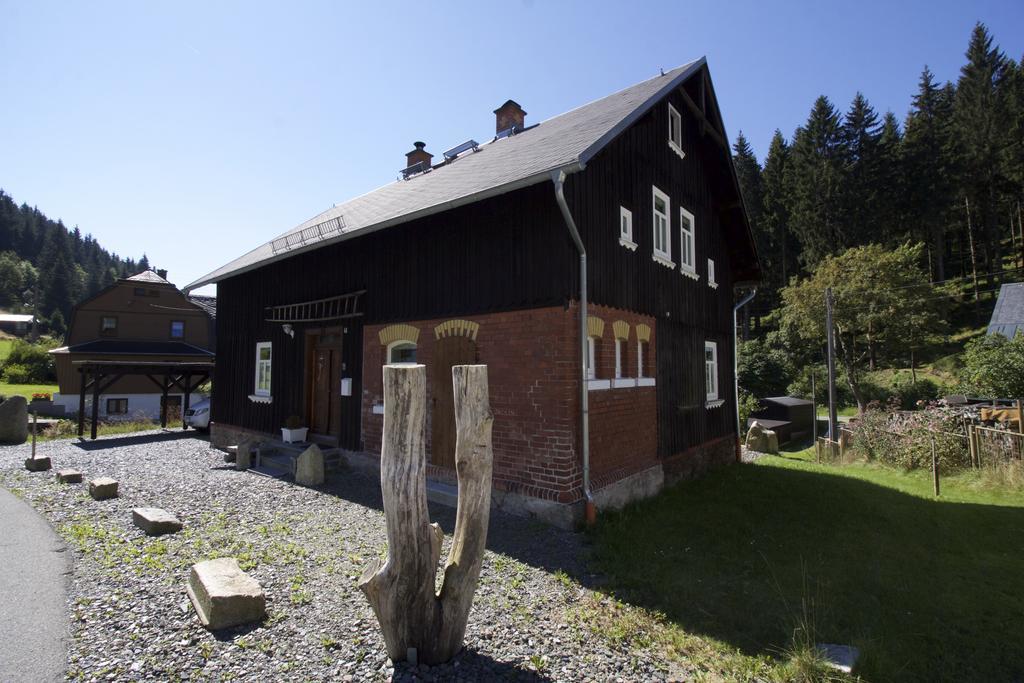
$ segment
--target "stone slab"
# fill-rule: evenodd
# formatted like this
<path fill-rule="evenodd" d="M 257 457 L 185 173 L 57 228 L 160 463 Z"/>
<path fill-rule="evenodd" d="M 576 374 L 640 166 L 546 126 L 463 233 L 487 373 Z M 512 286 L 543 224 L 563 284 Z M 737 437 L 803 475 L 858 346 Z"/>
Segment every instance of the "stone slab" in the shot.
<path fill-rule="evenodd" d="M 816 645 L 829 666 L 845 673 L 851 673 L 853 668 L 856 664 L 859 657 L 859 649 L 853 646 L 837 644 L 821 643 Z"/>
<path fill-rule="evenodd" d="M 235 468 L 239 471 L 245 471 L 251 468 L 252 446 L 247 443 L 242 443 L 237 446 L 235 450 Z"/>
<path fill-rule="evenodd" d="M 177 532 L 182 529 L 182 523 L 173 515 L 161 508 L 136 508 L 132 510 L 133 523 L 148 535 L 155 536 Z"/>
<path fill-rule="evenodd" d="M 56 478 L 59 483 L 71 484 L 72 483 L 81 483 L 83 480 L 83 476 L 81 472 L 75 469 L 63 469 L 57 471 Z"/>
<path fill-rule="evenodd" d="M 325 481 L 325 468 L 324 455 L 318 446 L 314 444 L 301 453 L 296 460 L 295 481 L 298 485 L 309 486 L 321 486 Z"/>
<path fill-rule="evenodd" d="M 19 444 L 24 443 L 28 436 L 28 421 L 27 400 L 22 396 L 12 396 L 0 403 L 0 442 Z"/>
<path fill-rule="evenodd" d="M 103 500 L 117 497 L 119 484 L 116 480 L 108 477 L 99 477 L 89 482 L 89 494 L 96 500 Z"/>
<path fill-rule="evenodd" d="M 220 558 L 197 563 L 191 567 L 187 588 L 187 592 L 203 626 L 210 630 L 217 630 L 264 620 L 266 613 L 266 600 L 264 592 L 257 581 L 241 570 L 235 558 Z"/>
<path fill-rule="evenodd" d="M 37 457 L 33 458 L 29 458 L 24 461 L 24 465 L 26 470 L 34 472 L 47 471 L 51 469 L 52 466 L 50 457 Z"/>

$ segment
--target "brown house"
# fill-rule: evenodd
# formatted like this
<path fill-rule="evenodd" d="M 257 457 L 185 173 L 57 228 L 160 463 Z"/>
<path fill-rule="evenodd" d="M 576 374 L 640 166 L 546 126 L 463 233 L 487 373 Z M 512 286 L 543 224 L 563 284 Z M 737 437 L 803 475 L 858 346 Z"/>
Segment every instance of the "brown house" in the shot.
<path fill-rule="evenodd" d="M 148 270 L 129 278 L 120 280 L 76 306 L 72 313 L 67 339 L 67 345 L 53 350 L 59 389 L 53 403 L 64 406 L 66 412 L 78 411 L 82 383 L 81 362 L 163 363 L 209 361 L 214 357 L 214 307 L 208 297 L 188 297 L 154 271 Z M 103 389 L 99 403 L 99 415 L 110 418 L 155 417 L 160 413 L 162 393 L 152 379 L 142 373 L 122 377 Z M 168 407 L 181 406 L 183 394 L 168 392 Z"/>

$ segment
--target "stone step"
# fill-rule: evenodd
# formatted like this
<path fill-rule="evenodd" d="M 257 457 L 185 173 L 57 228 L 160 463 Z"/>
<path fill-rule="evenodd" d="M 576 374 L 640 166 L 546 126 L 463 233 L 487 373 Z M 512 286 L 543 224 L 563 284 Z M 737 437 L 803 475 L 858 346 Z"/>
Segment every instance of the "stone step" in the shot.
<path fill-rule="evenodd" d="M 150 536 L 155 536 L 177 532 L 182 529 L 182 523 L 173 515 L 162 509 L 156 508 L 134 508 L 132 514 L 134 524 Z"/>
<path fill-rule="evenodd" d="M 218 558 L 198 563 L 192 566 L 187 587 L 187 593 L 204 627 L 210 630 L 217 630 L 264 620 L 266 613 L 265 609 L 266 601 L 265 594 L 257 581 L 241 570 L 235 558 Z"/>
<path fill-rule="evenodd" d="M 427 497 L 428 501 L 451 507 L 457 507 L 458 493 L 457 485 L 427 479 Z"/>

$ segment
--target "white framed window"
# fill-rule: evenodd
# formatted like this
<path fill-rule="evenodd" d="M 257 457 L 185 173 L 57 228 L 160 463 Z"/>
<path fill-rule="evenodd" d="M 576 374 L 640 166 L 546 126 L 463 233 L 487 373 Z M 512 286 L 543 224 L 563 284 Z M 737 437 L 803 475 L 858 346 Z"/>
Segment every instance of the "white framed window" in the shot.
<path fill-rule="evenodd" d="M 173 339 L 183 339 L 185 335 L 185 321 L 177 320 L 172 320 L 170 324 L 170 337 Z"/>
<path fill-rule="evenodd" d="M 670 104 L 668 104 L 669 133 L 668 142 L 670 148 L 681 158 L 685 158 L 685 153 L 682 148 L 682 118 L 679 112 Z"/>
<path fill-rule="evenodd" d="M 256 347 L 255 388 L 254 392 L 255 396 L 262 397 L 271 397 L 271 391 L 272 349 L 272 342 L 259 342 Z"/>
<path fill-rule="evenodd" d="M 663 265 L 674 268 L 675 264 L 671 259 L 670 222 L 670 198 L 656 187 L 652 185 L 652 200 L 653 218 L 652 222 L 653 238 L 653 253 L 652 258 Z"/>
<path fill-rule="evenodd" d="M 624 207 L 620 206 L 619 219 L 619 227 L 620 231 L 619 238 L 619 243 L 623 246 L 631 250 L 635 250 L 637 246 L 633 239 L 633 229 L 632 212 Z"/>
<path fill-rule="evenodd" d="M 397 340 L 388 345 L 387 350 L 387 362 L 391 364 L 415 364 L 416 360 L 417 344 L 408 340 Z"/>
<path fill-rule="evenodd" d="M 695 252 L 695 222 L 694 215 L 684 208 L 680 207 L 680 238 L 681 270 L 683 274 L 696 279 Z"/>
<path fill-rule="evenodd" d="M 717 345 L 715 342 L 705 341 L 705 368 L 706 390 L 706 401 L 716 401 L 718 398 L 718 372 Z"/>
<path fill-rule="evenodd" d="M 707 259 L 708 269 L 708 286 L 714 289 L 717 289 L 718 285 L 715 274 L 715 264 L 713 259 Z"/>

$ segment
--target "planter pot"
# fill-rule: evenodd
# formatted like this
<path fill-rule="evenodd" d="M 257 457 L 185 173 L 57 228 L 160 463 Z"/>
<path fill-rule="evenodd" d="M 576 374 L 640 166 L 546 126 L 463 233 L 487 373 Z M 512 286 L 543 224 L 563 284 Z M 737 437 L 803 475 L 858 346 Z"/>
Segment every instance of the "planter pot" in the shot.
<path fill-rule="evenodd" d="M 281 428 L 282 436 L 282 440 L 286 443 L 300 443 L 305 441 L 308 430 L 307 426 L 295 429 Z"/>

